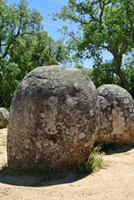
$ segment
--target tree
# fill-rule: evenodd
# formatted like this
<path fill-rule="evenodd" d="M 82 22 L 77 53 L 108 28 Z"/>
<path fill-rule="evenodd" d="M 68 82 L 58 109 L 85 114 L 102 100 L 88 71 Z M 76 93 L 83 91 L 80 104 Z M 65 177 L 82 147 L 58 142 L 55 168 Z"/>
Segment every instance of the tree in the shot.
<path fill-rule="evenodd" d="M 9 107 L 15 90 L 22 79 L 27 73 L 36 67 L 44 65 L 47 65 L 63 63 L 68 59 L 68 52 L 62 40 L 55 41 L 50 37 L 48 35 L 46 31 L 43 31 L 43 27 L 41 23 L 42 18 L 40 14 L 34 9 L 32 10 L 28 9 L 28 4 L 26 0 L 20 0 L 20 4 L 7 5 L 5 0 L 0 0 L 0 106 L 4 106 Z"/>
<path fill-rule="evenodd" d="M 44 65 L 59 64 L 59 62 L 65 62 L 68 57 L 68 53 L 65 46 L 63 44 L 60 40 L 55 42 L 52 38 L 48 36 L 47 32 L 43 31 L 44 32 L 40 32 L 36 35 L 22 35 L 17 37 L 15 43 L 11 45 L 11 47 L 8 52 L 8 58 L 5 58 L 1 59 L 0 64 L 0 106 L 7 107 L 9 107 L 13 96 L 16 89 L 19 83 L 23 78 L 29 72 L 36 67 Z"/>
<path fill-rule="evenodd" d="M 120 80 L 115 72 L 115 68 L 113 62 L 114 61 L 108 61 L 105 63 L 100 64 L 100 66 L 98 66 L 94 67 L 91 74 L 90 73 L 90 77 L 94 83 L 97 88 L 102 85 L 105 84 L 116 84 L 120 85 Z"/>
<path fill-rule="evenodd" d="M 74 30 L 71 31 L 65 27 L 67 33 L 70 38 L 68 42 L 69 48 L 76 52 L 75 56 L 79 58 L 88 58 L 93 57 L 98 60 L 98 59 L 102 60 L 101 59 L 102 50 L 107 50 L 112 54 L 114 62 L 115 72 L 120 78 L 121 84 L 124 88 L 128 88 L 128 83 L 126 78 L 123 72 L 122 67 L 123 55 L 133 51 L 134 45 L 134 14 L 133 16 L 134 8 L 134 0 L 68 0 L 67 5 L 62 7 L 60 12 L 55 14 L 55 18 L 57 16 L 61 19 L 66 20 L 70 20 L 78 25 L 78 30 L 76 34 Z"/>
<path fill-rule="evenodd" d="M 12 4 L 11 6 L 7 5 L 5 0 L 0 0 L 0 105 L 3 106 L 9 106 L 13 96 L 15 90 L 19 82 L 19 77 L 22 71 L 18 67 L 18 63 L 15 63 L 15 59 L 10 62 L 11 57 L 10 55 L 11 51 L 12 51 L 17 48 L 19 44 L 18 40 L 22 41 L 22 37 L 28 37 L 32 36 L 36 34 L 42 30 L 42 26 L 41 22 L 43 18 L 41 16 L 35 9 L 32 10 L 28 9 L 28 4 L 26 0 L 20 0 L 20 4 Z M 23 58 L 23 62 L 25 60 L 24 56 Z M 25 52 L 21 52 L 22 54 Z M 18 57 L 20 56 L 22 55 L 18 55 Z M 26 52 L 25 55 L 26 57 Z"/>
<path fill-rule="evenodd" d="M 9 63 L 13 63 L 13 62 L 17 64 L 19 69 L 20 69 L 20 73 L 17 80 L 21 81 L 24 76 L 33 69 L 39 66 L 48 65 L 63 63 L 68 59 L 68 53 L 67 49 L 61 40 L 55 41 L 49 36 L 48 35 L 46 31 L 42 31 L 35 35 L 24 35 L 22 36 L 17 38 L 15 43 L 15 47 L 11 48 L 8 55 L 9 55 Z"/>
<path fill-rule="evenodd" d="M 8 53 L 11 48 L 15 48 L 16 40 L 18 37 L 26 35 L 32 35 L 38 33 L 42 28 L 41 22 L 43 18 L 41 16 L 35 9 L 32 10 L 28 9 L 28 4 L 26 0 L 20 0 L 20 4 L 13 4 L 10 6 L 6 5 L 6 1 L 4 0 L 0 0 L 0 62 L 3 58 L 7 57 Z"/>
<path fill-rule="evenodd" d="M 32 59 L 34 64 L 35 62 L 36 66 L 50 65 L 54 64 L 58 65 L 60 63 L 67 63 L 65 62 L 69 59 L 68 56 L 69 53 L 65 45 L 64 45 L 62 40 L 59 40 L 55 41 L 49 36 L 48 35 L 46 31 L 45 31 L 38 33 L 34 38 L 34 44 L 33 57 Z"/>
<path fill-rule="evenodd" d="M 18 85 L 19 81 L 17 80 L 18 78 L 19 73 L 20 75 L 20 71 L 17 65 L 18 64 L 13 63 L 9 63 L 4 57 L 2 60 L 1 58 L 0 65 L 0 106 L 5 107 L 9 107 L 15 90 Z"/>

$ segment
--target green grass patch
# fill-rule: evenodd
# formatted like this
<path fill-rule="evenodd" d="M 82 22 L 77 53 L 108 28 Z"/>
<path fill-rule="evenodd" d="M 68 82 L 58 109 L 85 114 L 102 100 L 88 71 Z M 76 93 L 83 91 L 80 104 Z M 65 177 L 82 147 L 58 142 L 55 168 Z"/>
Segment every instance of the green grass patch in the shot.
<path fill-rule="evenodd" d="M 105 154 L 99 150 L 101 150 L 101 147 L 99 146 L 95 146 L 87 159 L 82 163 L 77 166 L 77 171 L 78 169 L 79 174 L 86 174 L 84 175 L 88 174 L 87 175 L 92 173 L 98 171 L 98 170 L 103 168 L 103 160 L 102 156 Z"/>

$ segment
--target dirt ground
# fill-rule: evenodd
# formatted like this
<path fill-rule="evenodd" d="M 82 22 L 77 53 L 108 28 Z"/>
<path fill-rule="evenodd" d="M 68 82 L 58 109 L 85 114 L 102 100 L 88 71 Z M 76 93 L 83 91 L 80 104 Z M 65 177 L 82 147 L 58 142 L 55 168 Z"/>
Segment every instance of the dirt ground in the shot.
<path fill-rule="evenodd" d="M 35 176 L 29 175 L 18 175 L 6 173 L 1 169 L 0 172 L 0 200 L 112 200 L 134 200 L 134 149 L 128 146 L 121 149 L 109 155 L 104 155 L 103 159 L 106 165 L 107 166 L 103 169 L 82 179 L 74 179 L 71 175 L 65 178 L 61 177 L 57 179 L 45 182 L 42 177 Z M 6 143 L 7 129 L 0 129 L 0 167 L 4 166 L 7 161 L 6 152 Z"/>

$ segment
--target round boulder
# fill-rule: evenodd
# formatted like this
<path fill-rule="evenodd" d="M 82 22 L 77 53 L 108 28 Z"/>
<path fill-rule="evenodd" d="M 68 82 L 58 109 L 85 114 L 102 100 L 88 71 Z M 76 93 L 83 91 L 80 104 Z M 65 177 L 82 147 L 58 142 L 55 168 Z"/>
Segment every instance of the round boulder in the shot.
<path fill-rule="evenodd" d="M 99 142 L 106 143 L 113 143 L 111 142 L 117 143 L 121 143 L 123 144 L 133 142 L 134 138 L 134 101 L 129 93 L 124 89 L 116 85 L 111 84 L 107 84 L 101 86 L 97 89 L 99 97 L 100 111 L 100 124 L 99 128 L 97 141 Z"/>
<path fill-rule="evenodd" d="M 6 125 L 8 125 L 9 115 L 8 109 L 7 111 L 5 108 L 1 107 L 0 110 L 0 128 L 5 128 Z"/>
<path fill-rule="evenodd" d="M 22 168 L 37 166 L 42 169 L 55 168 L 61 168 L 65 169 L 69 164 L 77 164 L 83 161 L 89 154 L 93 146 L 95 139 L 98 110 L 97 91 L 91 80 L 80 70 L 74 68 L 61 66 L 42 66 L 44 67 L 39 67 L 30 72 L 22 81 L 19 86 L 12 102 L 11 108 L 7 147 L 8 155 L 8 164 L 9 168 L 13 168 L 16 166 Z"/>

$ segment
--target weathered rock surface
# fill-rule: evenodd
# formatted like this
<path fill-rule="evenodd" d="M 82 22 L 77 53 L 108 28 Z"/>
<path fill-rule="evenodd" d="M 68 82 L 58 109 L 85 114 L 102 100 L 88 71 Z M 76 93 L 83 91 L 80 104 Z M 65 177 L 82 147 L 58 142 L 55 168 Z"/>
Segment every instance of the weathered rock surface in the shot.
<path fill-rule="evenodd" d="M 70 164 L 76 164 L 83 161 L 89 154 L 94 143 L 95 139 L 98 115 L 98 101 L 96 88 L 90 79 L 84 75 L 82 71 L 77 69 L 60 66 L 46 66 L 44 67 L 38 67 L 28 74 L 22 81 L 17 90 L 11 106 L 10 122 L 9 124 L 7 149 L 8 151 L 8 164 L 10 168 L 17 166 L 24 168 L 27 166 L 37 166 L 43 169 L 51 168 L 65 168 Z"/>
<path fill-rule="evenodd" d="M 101 86 L 97 89 L 99 97 L 100 109 L 100 124 L 98 133 L 98 137 L 97 141 L 100 142 L 109 143 L 113 142 L 118 143 L 126 143 L 133 142 L 134 138 L 134 102 L 132 98 L 128 92 L 124 89 L 116 85 L 108 84 L 107 85 L 103 85 Z"/>
<path fill-rule="evenodd" d="M 1 107 L 0 110 L 0 128 L 4 128 L 7 124 L 8 126 L 9 114 L 8 110 L 6 110 L 6 109 Z"/>

